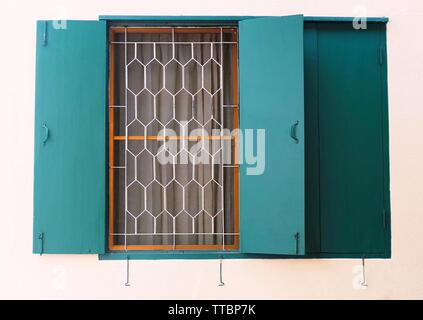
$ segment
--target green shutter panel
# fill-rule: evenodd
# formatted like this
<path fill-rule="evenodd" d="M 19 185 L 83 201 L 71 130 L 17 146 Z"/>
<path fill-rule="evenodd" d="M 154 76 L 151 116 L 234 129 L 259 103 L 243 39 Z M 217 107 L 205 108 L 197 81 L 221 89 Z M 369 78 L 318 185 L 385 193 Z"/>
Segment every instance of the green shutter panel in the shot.
<path fill-rule="evenodd" d="M 319 109 L 319 156 L 320 178 L 319 182 L 321 234 L 321 251 L 329 253 L 360 254 L 389 253 L 389 170 L 386 89 L 386 65 L 384 33 L 384 25 L 370 24 L 364 30 L 355 30 L 349 24 L 335 23 L 319 23 L 315 45 L 318 56 L 317 70 L 319 93 L 318 99 Z"/>
<path fill-rule="evenodd" d="M 240 218 L 241 250 L 246 253 L 286 254 L 291 255 L 304 253 L 304 117 L 303 33 L 303 15 L 295 16 L 260 18 L 241 21 L 239 27 L 240 99 L 241 125 L 242 129 L 265 129 L 266 143 L 265 172 L 260 175 L 248 175 L 246 162 L 241 166 L 240 187 Z"/>
<path fill-rule="evenodd" d="M 105 172 L 106 74 L 106 54 L 107 50 L 106 25 L 104 21 L 67 21 L 66 29 L 55 29 L 51 21 L 39 21 L 37 25 L 36 90 L 35 125 L 34 218 L 33 253 L 105 253 Z"/>

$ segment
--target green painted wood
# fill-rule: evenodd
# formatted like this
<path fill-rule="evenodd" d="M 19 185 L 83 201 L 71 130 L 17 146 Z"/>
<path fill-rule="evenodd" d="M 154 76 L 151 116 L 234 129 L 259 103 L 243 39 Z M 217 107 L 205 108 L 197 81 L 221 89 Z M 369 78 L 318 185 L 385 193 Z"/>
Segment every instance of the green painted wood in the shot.
<path fill-rule="evenodd" d="M 319 161 L 320 171 L 319 182 L 321 229 L 321 252 L 332 253 L 363 254 L 386 253 L 389 246 L 389 222 L 384 222 L 384 211 L 387 210 L 389 187 L 386 180 L 388 154 L 386 149 L 387 125 L 387 114 L 386 91 L 382 90 L 386 83 L 386 58 L 380 63 L 382 33 L 379 25 L 368 25 L 368 30 L 355 30 L 348 24 L 319 23 L 317 33 L 318 66 L 319 150 L 320 156 Z"/>
<path fill-rule="evenodd" d="M 378 24 L 379 32 L 379 39 L 380 43 L 382 64 L 381 67 L 381 99 L 382 121 L 382 133 L 383 165 L 383 197 L 385 213 L 385 237 L 384 256 L 391 258 L 391 216 L 390 193 L 390 174 L 389 145 L 389 128 L 388 105 L 388 97 L 387 54 L 386 31 L 386 24 Z"/>
<path fill-rule="evenodd" d="M 224 259 L 316 259 L 320 258 L 325 259 L 358 259 L 362 258 L 362 254 L 350 254 L 336 253 L 330 254 L 326 253 L 301 255 L 287 255 L 265 254 L 251 254 L 238 252 L 224 251 L 142 251 L 135 251 L 127 252 L 122 251 L 118 252 L 110 252 L 99 255 L 99 260 L 124 260 L 128 259 L 133 260 L 191 260 L 191 259 L 195 260 Z M 390 258 L 385 254 L 374 253 L 376 254 L 372 254 L 366 255 L 366 259 L 377 259 Z"/>
<path fill-rule="evenodd" d="M 245 134 L 245 129 L 266 129 L 265 172 L 260 175 L 248 175 L 248 167 L 245 163 L 241 166 L 240 189 L 240 215 L 241 249 L 243 253 L 294 254 L 304 254 L 304 91 L 303 48 L 303 15 L 263 18 L 244 20 L 239 23 L 240 100 L 241 126 Z M 299 143 L 295 142 L 290 135 L 291 127 L 298 121 L 297 132 Z M 296 238 L 297 232 L 299 235 L 298 244 Z"/>
<path fill-rule="evenodd" d="M 319 123 L 317 120 L 319 116 L 318 99 L 319 95 L 318 88 L 318 65 L 317 30 L 317 23 L 305 23 L 304 30 L 304 93 L 305 123 L 305 213 L 306 247 L 306 254 L 321 252 L 320 243 L 320 226 L 319 181 Z"/>
<path fill-rule="evenodd" d="M 105 21 L 67 21 L 67 29 L 54 29 L 51 22 L 38 21 L 37 28 L 35 131 L 34 211 L 33 253 L 105 253 L 105 155 L 106 73 L 106 54 L 107 50 L 106 25 Z M 48 139 L 43 143 L 46 133 L 43 123 L 50 129 Z M 39 239 L 40 233 L 44 235 L 44 242 Z M 42 44 L 46 34 L 46 46 Z"/>
<path fill-rule="evenodd" d="M 249 19 L 262 18 L 266 16 L 212 16 L 164 16 L 128 15 L 100 15 L 99 20 L 116 21 L 183 21 L 227 21 L 240 21 Z M 317 16 L 305 16 L 303 21 L 310 22 L 326 21 L 339 22 L 351 22 L 356 18 L 352 17 L 339 17 Z M 367 17 L 367 22 L 376 22 L 387 23 L 390 19 L 386 17 Z"/>

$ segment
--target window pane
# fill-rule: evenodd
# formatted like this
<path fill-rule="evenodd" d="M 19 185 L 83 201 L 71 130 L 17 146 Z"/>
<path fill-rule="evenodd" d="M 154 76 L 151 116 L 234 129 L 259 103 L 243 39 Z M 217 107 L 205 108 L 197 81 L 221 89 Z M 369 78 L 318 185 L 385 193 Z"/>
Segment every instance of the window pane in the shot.
<path fill-rule="evenodd" d="M 113 129 L 112 139 L 117 146 L 113 150 L 114 166 L 117 162 L 122 169 L 115 169 L 113 193 L 114 206 L 110 208 L 113 221 L 110 228 L 112 242 L 111 249 L 141 250 L 146 249 L 214 249 L 218 250 L 238 248 L 234 233 L 238 234 L 237 189 L 237 171 L 232 162 L 235 145 L 230 130 L 238 127 L 237 94 L 237 52 L 236 41 L 237 37 L 235 28 L 120 28 L 112 29 L 110 59 L 114 61 L 111 66 L 110 96 L 114 104 L 123 108 L 110 108 L 115 116 L 110 118 L 110 125 Z"/>

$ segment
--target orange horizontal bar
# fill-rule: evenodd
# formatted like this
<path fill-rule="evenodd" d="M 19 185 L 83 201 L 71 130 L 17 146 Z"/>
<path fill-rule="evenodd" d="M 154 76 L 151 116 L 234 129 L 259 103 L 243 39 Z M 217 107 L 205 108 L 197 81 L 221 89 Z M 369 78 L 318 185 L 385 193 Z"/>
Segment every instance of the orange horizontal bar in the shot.
<path fill-rule="evenodd" d="M 237 138 L 234 136 L 182 136 L 128 136 L 128 140 L 157 140 L 161 141 L 166 140 L 191 140 L 196 141 L 204 139 L 205 140 L 231 140 Z M 120 141 L 125 140 L 125 136 L 114 136 L 114 140 Z"/>
<path fill-rule="evenodd" d="M 175 250 L 221 250 L 225 249 L 230 250 L 234 250 L 239 248 L 238 244 L 233 244 L 229 245 L 225 244 L 224 247 L 222 244 L 218 245 L 205 245 L 199 244 L 197 245 L 174 245 L 176 246 L 170 245 L 127 245 L 125 248 L 125 245 L 111 245 L 109 250 L 115 251 L 119 250 L 120 251 L 127 250 L 125 249 L 132 250 L 168 250 L 166 251 Z"/>

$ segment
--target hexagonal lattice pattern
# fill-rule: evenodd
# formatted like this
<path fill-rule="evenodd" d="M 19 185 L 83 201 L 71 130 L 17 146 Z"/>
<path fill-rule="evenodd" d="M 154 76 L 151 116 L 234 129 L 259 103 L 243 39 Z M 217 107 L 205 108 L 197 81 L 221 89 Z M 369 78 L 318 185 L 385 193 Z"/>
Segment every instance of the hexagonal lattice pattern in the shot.
<path fill-rule="evenodd" d="M 197 93 L 198 91 L 202 89 L 202 66 L 195 60 L 190 60 L 184 67 L 184 87 L 189 93 L 193 95 Z"/>
<path fill-rule="evenodd" d="M 144 88 L 144 77 L 139 75 L 144 75 L 144 67 L 139 61 L 135 60 L 134 60 L 127 66 L 128 80 L 128 90 L 129 90 L 135 95 L 139 94 Z"/>
<path fill-rule="evenodd" d="M 128 186 L 127 191 L 128 196 L 127 197 L 127 211 L 135 218 L 136 218 L 144 211 L 144 207 L 145 191 L 142 185 L 136 181 L 134 182 Z"/>
<path fill-rule="evenodd" d="M 163 41 L 125 42 L 126 51 L 125 80 L 121 81 L 122 90 L 127 90 L 127 105 L 125 150 L 126 154 L 125 181 L 125 215 L 136 235 L 209 235 L 226 234 L 217 228 L 217 220 L 224 216 L 224 176 L 221 161 L 223 154 L 221 139 L 205 139 L 213 135 L 218 136 L 213 130 L 225 128 L 223 113 L 223 62 L 222 43 L 207 35 L 191 42 Z M 162 163 L 161 159 L 170 159 L 170 163 Z M 223 39 L 222 30 L 216 39 Z M 198 162 L 200 158 L 209 160 L 205 162 Z M 171 147 L 174 143 L 178 144 L 176 149 Z M 203 43 L 198 39 L 208 39 Z M 176 139 L 168 139 L 171 135 Z"/>
<path fill-rule="evenodd" d="M 171 93 L 174 94 L 178 93 L 181 89 L 182 88 L 183 76 L 183 65 L 181 65 L 177 60 L 173 60 L 165 66 L 165 79 L 166 77 L 165 85 L 166 89 Z"/>

